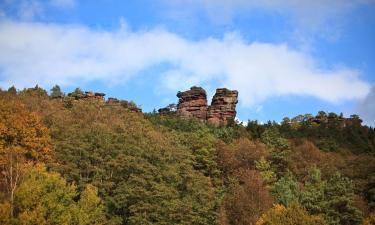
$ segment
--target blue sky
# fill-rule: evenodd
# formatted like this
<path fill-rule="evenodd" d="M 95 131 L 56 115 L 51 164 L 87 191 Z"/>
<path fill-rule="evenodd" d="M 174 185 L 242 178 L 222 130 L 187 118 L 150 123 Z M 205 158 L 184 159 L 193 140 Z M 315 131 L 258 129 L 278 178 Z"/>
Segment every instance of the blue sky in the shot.
<path fill-rule="evenodd" d="M 285 115 L 290 117 L 306 113 L 316 114 L 320 110 L 342 113 L 348 116 L 353 113 L 360 114 L 367 124 L 375 125 L 375 9 L 375 0 L 268 0 L 264 1 L 246 0 L 130 0 L 126 1 L 114 0 L 80 0 L 1 0 L 0 5 L 0 88 L 6 88 L 13 85 L 20 89 L 38 84 L 47 89 L 58 83 L 66 93 L 77 87 L 87 90 L 106 92 L 107 96 L 133 100 L 147 112 L 177 101 L 176 92 L 197 84 L 206 89 L 210 98 L 217 87 L 226 87 L 239 90 L 238 118 L 242 120 L 257 119 L 261 121 L 273 120 L 280 121 Z"/>

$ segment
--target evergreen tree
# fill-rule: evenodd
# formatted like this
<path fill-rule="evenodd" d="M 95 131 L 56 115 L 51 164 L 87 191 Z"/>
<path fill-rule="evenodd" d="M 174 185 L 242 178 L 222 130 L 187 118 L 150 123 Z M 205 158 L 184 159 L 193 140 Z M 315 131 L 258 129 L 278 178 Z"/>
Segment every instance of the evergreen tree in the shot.
<path fill-rule="evenodd" d="M 272 187 L 271 191 L 273 195 L 277 200 L 280 204 L 282 204 L 286 206 L 288 206 L 291 204 L 297 203 L 299 202 L 299 198 L 300 192 L 299 194 L 298 184 L 293 175 L 289 172 L 286 176 L 282 177 L 276 182 L 274 184 Z"/>
<path fill-rule="evenodd" d="M 70 96 L 77 99 L 83 96 L 84 95 L 83 91 L 79 88 L 76 88 L 71 94 Z"/>
<path fill-rule="evenodd" d="M 55 85 L 51 90 L 51 97 L 54 98 L 60 98 L 64 96 L 64 95 L 61 90 L 59 85 Z"/>
<path fill-rule="evenodd" d="M 328 181 L 325 190 L 325 200 L 324 204 L 325 208 L 325 217 L 326 221 L 330 224 L 334 224 L 349 225 L 359 224 L 362 220 L 362 216 L 360 211 L 354 205 L 353 199 L 354 195 L 353 186 L 352 182 L 348 178 L 344 177 L 339 173 L 335 173 Z"/>
<path fill-rule="evenodd" d="M 303 192 L 301 192 L 300 199 L 301 205 L 312 214 L 317 215 L 319 215 L 325 212 L 325 191 L 327 184 L 326 182 L 321 179 L 321 174 L 320 170 L 316 168 L 312 168 L 309 172 L 309 174 L 305 183 Z"/>
<path fill-rule="evenodd" d="M 256 162 L 256 168 L 260 173 L 262 177 L 266 184 L 272 184 L 277 180 L 275 172 L 272 169 L 271 163 L 268 161 L 263 157 L 261 157 L 261 159 L 257 161 Z"/>
<path fill-rule="evenodd" d="M 17 94 L 17 90 L 14 85 L 12 86 L 9 88 L 8 88 L 7 92 L 13 95 L 16 95 Z"/>
<path fill-rule="evenodd" d="M 301 205 L 307 209 L 311 214 L 318 215 L 322 215 L 329 224 L 334 225 L 342 225 L 359 224 L 362 219 L 361 213 L 354 205 L 353 199 L 354 195 L 352 182 L 347 178 L 338 173 L 334 174 L 328 181 L 322 181 L 319 169 L 314 168 L 310 172 L 309 176 L 305 184 L 305 188 L 301 195 Z"/>
<path fill-rule="evenodd" d="M 269 157 L 275 172 L 280 177 L 286 174 L 288 170 L 290 164 L 289 157 L 290 152 L 289 149 L 289 145 L 288 140 L 282 137 L 277 128 L 273 127 L 267 129 L 266 130 L 261 136 L 261 141 L 267 145 L 269 147 L 270 151 L 270 157 Z"/>
<path fill-rule="evenodd" d="M 25 89 L 20 92 L 21 95 L 25 95 L 39 97 L 44 97 L 48 96 L 47 91 L 37 85 L 33 88 L 29 88 Z"/>

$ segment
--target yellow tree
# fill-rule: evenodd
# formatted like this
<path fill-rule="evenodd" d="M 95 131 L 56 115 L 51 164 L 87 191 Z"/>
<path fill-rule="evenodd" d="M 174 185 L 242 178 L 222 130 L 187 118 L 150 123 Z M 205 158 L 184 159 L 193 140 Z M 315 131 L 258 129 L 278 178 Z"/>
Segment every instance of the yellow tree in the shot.
<path fill-rule="evenodd" d="M 36 113 L 31 112 L 20 102 L 14 99 L 5 101 L 5 100 L 0 99 L 0 157 L 1 189 L 8 194 L 11 208 L 10 211 L 10 217 L 13 218 L 14 194 L 21 181 L 22 175 L 22 169 L 26 163 L 45 162 L 51 157 L 51 145 L 48 130 L 42 123 L 39 117 Z"/>
<path fill-rule="evenodd" d="M 269 210 L 269 211 L 262 215 L 256 223 L 256 225 L 325 225 L 327 224 L 321 217 L 309 215 L 306 211 L 295 204 L 290 205 L 288 208 L 283 205 L 277 204 Z"/>

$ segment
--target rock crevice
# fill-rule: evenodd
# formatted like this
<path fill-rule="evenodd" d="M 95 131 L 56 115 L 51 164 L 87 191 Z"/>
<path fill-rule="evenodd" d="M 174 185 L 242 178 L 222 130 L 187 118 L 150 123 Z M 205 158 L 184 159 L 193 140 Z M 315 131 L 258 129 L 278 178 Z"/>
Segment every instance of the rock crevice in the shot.
<path fill-rule="evenodd" d="M 236 115 L 236 105 L 238 101 L 238 91 L 234 91 L 223 88 L 218 88 L 213 98 L 210 106 L 208 106 L 207 101 L 207 96 L 206 92 L 203 88 L 194 86 L 189 90 L 182 92 L 178 92 L 177 96 L 179 100 L 177 107 L 177 116 L 184 119 L 196 118 L 202 121 L 206 121 L 211 124 L 218 125 L 227 125 L 229 121 L 234 120 Z"/>

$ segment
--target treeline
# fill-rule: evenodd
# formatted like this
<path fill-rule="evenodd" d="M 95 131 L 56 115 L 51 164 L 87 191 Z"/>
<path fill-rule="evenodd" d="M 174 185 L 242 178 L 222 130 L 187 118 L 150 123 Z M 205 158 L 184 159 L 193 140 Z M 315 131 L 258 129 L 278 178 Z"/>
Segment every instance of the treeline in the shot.
<path fill-rule="evenodd" d="M 373 143 L 372 128 L 353 124 L 336 129 L 344 134 L 329 134 L 323 124 L 314 125 L 314 130 L 304 131 L 304 122 L 271 123 L 263 125 L 251 121 L 247 127 L 236 123 L 217 127 L 193 120 L 181 120 L 172 115 L 134 112 L 124 107 L 107 107 L 100 101 L 61 101 L 54 86 L 50 95 L 39 87 L 17 91 L 14 87 L 0 93 L 0 224 L 203 224 L 240 225 L 244 224 L 271 225 L 294 224 L 373 224 L 375 220 L 375 168 L 375 159 L 369 143 Z M 361 139 L 346 140 L 346 133 L 350 126 L 355 126 Z M 318 144 L 329 137 L 336 142 L 336 147 L 327 149 Z M 367 140 L 366 145 L 358 144 L 358 140 Z M 318 123 L 309 119 L 307 124 Z"/>
<path fill-rule="evenodd" d="M 264 130 L 271 128 L 277 129 L 283 137 L 290 139 L 302 140 L 305 139 L 312 141 L 322 150 L 328 152 L 336 151 L 343 148 L 351 151 L 355 153 L 375 153 L 375 128 L 361 125 L 362 121 L 358 115 L 352 115 L 348 118 L 344 118 L 342 114 L 338 115 L 332 112 L 328 113 L 321 111 L 315 116 L 310 115 L 312 114 L 299 115 L 291 119 L 286 116 L 280 124 L 275 122 L 268 121 L 266 124 L 259 124 L 258 121 L 248 121 L 247 129 L 254 138 L 259 138 Z"/>

